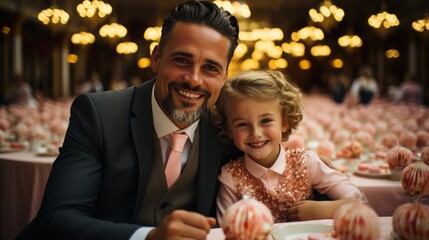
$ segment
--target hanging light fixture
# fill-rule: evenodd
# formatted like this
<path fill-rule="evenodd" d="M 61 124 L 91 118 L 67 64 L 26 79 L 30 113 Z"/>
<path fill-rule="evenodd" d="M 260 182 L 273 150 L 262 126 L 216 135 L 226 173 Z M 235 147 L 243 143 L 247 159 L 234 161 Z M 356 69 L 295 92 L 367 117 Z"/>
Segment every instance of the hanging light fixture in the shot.
<path fill-rule="evenodd" d="M 228 11 L 233 15 L 240 18 L 249 18 L 251 15 L 251 11 L 248 5 L 243 1 L 234 1 L 232 2 L 227 0 L 225 1 L 217 0 L 213 2 L 218 6 Z"/>
<path fill-rule="evenodd" d="M 116 48 L 117 53 L 122 54 L 130 54 L 135 53 L 138 49 L 138 48 L 137 44 L 133 42 L 128 41 L 126 42 L 122 42 L 117 45 Z"/>
<path fill-rule="evenodd" d="M 341 47 L 348 48 L 357 48 L 361 47 L 363 43 L 362 42 L 361 38 L 357 35 L 352 34 L 348 34 L 343 36 L 338 39 L 338 43 Z"/>
<path fill-rule="evenodd" d="M 71 38 L 71 42 L 75 45 L 87 45 L 92 44 L 95 40 L 95 36 L 92 34 L 88 32 L 81 32 L 73 34 Z"/>
<path fill-rule="evenodd" d="M 317 10 L 313 8 L 309 10 L 309 15 L 312 20 L 313 21 L 319 25 L 324 30 L 328 32 L 340 22 L 342 21 L 345 15 L 345 13 L 343 9 L 338 7 L 335 5 L 329 0 L 324 0 L 320 5 L 318 10 Z"/>
<path fill-rule="evenodd" d="M 120 39 L 125 37 L 127 34 L 127 28 L 126 28 L 122 25 L 118 23 L 117 24 L 115 19 L 111 19 L 113 20 L 109 23 L 104 25 L 99 29 L 99 33 L 101 37 L 108 39 L 109 42 L 113 44 L 120 40 Z"/>
<path fill-rule="evenodd" d="M 45 25 L 49 25 L 53 27 L 67 24 L 67 23 L 69 19 L 69 14 L 65 11 L 64 10 L 59 8 L 55 5 L 41 11 L 38 15 L 38 20 L 42 22 Z"/>
<path fill-rule="evenodd" d="M 84 0 L 83 2 L 77 5 L 76 9 L 80 17 L 87 19 L 90 21 L 91 27 L 95 27 L 97 25 L 106 17 L 112 13 L 112 9 L 111 5 L 100 0 Z"/>
<path fill-rule="evenodd" d="M 387 4 L 383 3 L 381 9 L 382 7 L 382 11 L 379 13 L 372 15 L 368 18 L 368 24 L 375 29 L 376 29 L 382 38 L 385 38 L 392 28 L 397 27 L 400 23 L 400 22 L 396 15 L 388 12 L 386 10 L 386 5 Z"/>
<path fill-rule="evenodd" d="M 420 19 L 417 20 L 412 22 L 412 27 L 415 31 L 420 32 L 429 32 L 429 13 L 427 13 L 424 18 Z"/>

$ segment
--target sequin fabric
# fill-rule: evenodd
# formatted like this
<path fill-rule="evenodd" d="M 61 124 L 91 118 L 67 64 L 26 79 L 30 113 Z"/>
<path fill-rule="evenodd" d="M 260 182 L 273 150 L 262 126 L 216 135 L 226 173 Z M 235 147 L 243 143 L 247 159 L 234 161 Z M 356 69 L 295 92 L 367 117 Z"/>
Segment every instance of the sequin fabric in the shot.
<path fill-rule="evenodd" d="M 306 159 L 306 153 L 304 149 L 294 149 L 292 150 L 286 150 L 286 166 L 277 186 L 272 189 L 267 189 L 261 180 L 253 176 L 246 168 L 243 159 L 239 158 L 227 164 L 226 167 L 227 171 L 230 172 L 236 181 L 236 195 L 241 199 L 245 195 L 253 198 L 265 204 L 271 211 L 275 222 L 286 222 L 286 210 L 294 203 L 298 201 L 312 199 L 312 186 L 310 185 L 308 173 L 308 167 Z"/>

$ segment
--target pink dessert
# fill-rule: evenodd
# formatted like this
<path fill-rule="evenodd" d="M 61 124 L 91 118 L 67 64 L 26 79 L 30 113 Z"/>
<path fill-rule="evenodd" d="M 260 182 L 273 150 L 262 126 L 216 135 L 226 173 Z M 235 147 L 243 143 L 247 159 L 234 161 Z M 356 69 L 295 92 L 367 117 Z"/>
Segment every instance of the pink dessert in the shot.
<path fill-rule="evenodd" d="M 402 239 L 429 239 L 429 207 L 417 201 L 413 203 L 407 203 L 400 206 L 394 211 L 392 218 L 392 223 L 394 232 Z"/>
<path fill-rule="evenodd" d="M 263 204 L 254 199 L 242 199 L 229 207 L 223 216 L 221 226 L 225 235 L 225 240 L 264 240 L 268 238 L 273 226 L 273 217 L 269 209 Z"/>
<path fill-rule="evenodd" d="M 368 171 L 368 170 L 370 166 L 370 164 L 366 163 L 360 163 L 358 166 L 358 170 L 361 171 Z"/>
<path fill-rule="evenodd" d="M 381 141 L 382 145 L 388 148 L 392 148 L 398 144 L 399 140 L 399 139 L 396 134 L 389 132 L 388 133 L 384 133 L 381 138 Z"/>
<path fill-rule="evenodd" d="M 334 216 L 334 232 L 333 237 L 339 240 L 358 239 L 373 240 L 377 240 L 380 235 L 380 224 L 377 215 L 373 209 L 366 205 L 362 203 L 356 201 L 351 203 L 344 205 L 338 209 Z"/>
<path fill-rule="evenodd" d="M 368 169 L 368 172 L 373 173 L 381 173 L 381 168 L 379 166 L 375 166 L 371 165 Z"/>
<path fill-rule="evenodd" d="M 414 157 L 412 151 L 407 148 L 406 148 L 402 146 L 398 145 L 391 149 L 390 149 L 387 155 L 387 161 L 391 170 L 400 171 L 401 171 L 412 161 Z"/>
<path fill-rule="evenodd" d="M 415 149 L 417 146 L 417 135 L 413 132 L 409 131 L 405 131 L 400 135 L 399 140 L 400 145 L 401 145 L 409 149 Z"/>
<path fill-rule="evenodd" d="M 403 169 L 401 179 L 402 186 L 406 194 L 413 197 L 422 197 L 429 196 L 429 166 L 425 164 L 425 163 L 421 161 L 416 162 L 412 163 Z"/>

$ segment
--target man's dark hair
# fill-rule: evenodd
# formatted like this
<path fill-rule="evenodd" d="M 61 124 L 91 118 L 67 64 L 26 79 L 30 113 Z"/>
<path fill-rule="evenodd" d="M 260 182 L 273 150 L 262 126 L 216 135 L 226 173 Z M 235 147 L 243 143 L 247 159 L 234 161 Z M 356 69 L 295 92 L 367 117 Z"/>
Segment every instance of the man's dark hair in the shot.
<path fill-rule="evenodd" d="M 228 38 L 230 43 L 228 55 L 228 61 L 230 61 L 238 44 L 239 25 L 236 18 L 227 11 L 221 9 L 214 3 L 206 1 L 189 1 L 179 5 L 171 11 L 169 16 L 165 19 L 162 28 L 162 34 L 159 46 L 161 53 L 169 38 L 174 27 L 177 22 L 191 23 L 200 24 L 212 28 Z"/>

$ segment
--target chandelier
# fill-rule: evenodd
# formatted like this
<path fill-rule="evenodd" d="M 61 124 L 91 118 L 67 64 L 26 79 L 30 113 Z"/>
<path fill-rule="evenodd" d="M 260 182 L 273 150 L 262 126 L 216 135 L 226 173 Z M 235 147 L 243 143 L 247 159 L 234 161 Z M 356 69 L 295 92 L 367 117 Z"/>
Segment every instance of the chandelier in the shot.
<path fill-rule="evenodd" d="M 38 20 L 42 22 L 43 24 L 48 25 L 54 26 L 59 25 L 64 25 L 68 22 L 69 18 L 69 14 L 65 11 L 62 9 L 57 8 L 56 6 L 52 6 L 52 7 L 42 10 L 38 15 Z"/>
<path fill-rule="evenodd" d="M 122 42 L 117 45 L 116 48 L 117 53 L 122 54 L 130 54 L 135 53 L 138 49 L 138 47 L 136 43 L 127 41 L 129 42 Z"/>
<path fill-rule="evenodd" d="M 99 22 L 112 13 L 112 9 L 111 5 L 100 0 L 84 0 L 83 2 L 77 5 L 76 9 L 80 17 L 87 19 L 89 19 L 90 23 L 91 23 L 92 27 L 95 27 Z"/>
<path fill-rule="evenodd" d="M 313 22 L 317 23 L 323 30 L 328 31 L 329 31 L 334 27 L 340 22 L 343 20 L 345 14 L 343 10 L 335 5 L 329 0 L 325 0 L 324 2 L 320 4 L 319 9 L 317 10 L 313 8 L 309 10 L 309 15 Z"/>
<path fill-rule="evenodd" d="M 324 34 L 322 30 L 316 27 L 312 26 L 307 26 L 303 28 L 302 28 L 296 32 L 292 33 L 292 34 L 291 38 L 295 40 L 298 39 L 298 40 L 302 40 L 309 43 L 313 41 L 323 40 L 324 38 Z"/>
<path fill-rule="evenodd" d="M 345 35 L 341 37 L 338 39 L 338 43 L 341 47 L 350 48 L 358 48 L 362 46 L 362 42 L 361 38 L 357 35 L 349 34 L 350 35 Z"/>
<path fill-rule="evenodd" d="M 71 38 L 71 42 L 75 45 L 85 45 L 92 44 L 95 40 L 95 36 L 92 34 L 88 32 L 81 32 L 73 34 Z"/>
<path fill-rule="evenodd" d="M 111 22 L 113 23 L 106 24 L 102 26 L 99 30 L 99 33 L 101 37 L 106 38 L 110 41 L 108 42 L 114 43 L 120 39 L 125 37 L 127 34 L 127 29 L 122 25 L 115 22 Z"/>
<path fill-rule="evenodd" d="M 237 17 L 245 18 L 249 18 L 251 16 L 251 12 L 249 7 L 245 2 L 239 1 L 235 1 L 231 2 L 227 0 L 225 1 L 217 0 L 213 2 L 217 5 L 217 6 L 222 8 L 229 12 L 233 15 Z"/>
<path fill-rule="evenodd" d="M 315 45 L 317 46 L 313 46 L 310 50 L 311 55 L 316 56 L 314 57 L 318 57 L 329 56 L 331 54 L 331 50 L 329 46 L 327 45 Z"/>
<path fill-rule="evenodd" d="M 429 31 L 429 14 L 426 14 L 426 17 L 412 22 L 412 27 L 415 31 L 420 32 Z"/>
<path fill-rule="evenodd" d="M 398 26 L 400 22 L 395 14 L 388 13 L 387 11 L 383 11 L 375 15 L 371 15 L 368 19 L 368 24 L 375 29 L 379 31 L 378 32 L 381 36 L 381 37 L 385 38 L 390 30 L 394 27 Z"/>

